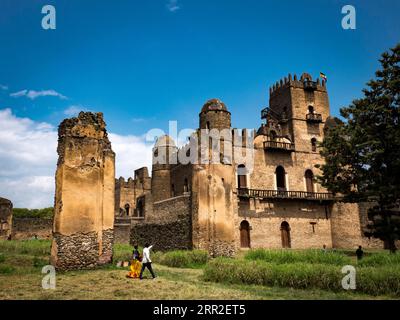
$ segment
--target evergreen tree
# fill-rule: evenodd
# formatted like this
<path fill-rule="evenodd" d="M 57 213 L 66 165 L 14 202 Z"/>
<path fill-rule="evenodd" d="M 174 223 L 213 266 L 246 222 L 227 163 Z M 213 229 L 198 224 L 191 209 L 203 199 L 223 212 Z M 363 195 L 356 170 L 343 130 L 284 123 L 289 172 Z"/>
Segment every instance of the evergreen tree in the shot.
<path fill-rule="evenodd" d="M 350 202 L 371 201 L 373 207 L 367 212 L 370 222 L 365 231 L 365 236 L 382 239 L 392 252 L 396 251 L 395 241 L 400 239 L 400 127 L 399 122 L 400 76 L 400 43 L 394 48 L 383 54 L 380 60 L 381 69 L 376 72 L 376 78 L 367 83 L 368 88 L 363 90 L 364 98 L 353 101 L 351 105 L 340 110 L 341 116 L 345 119 L 344 123 L 337 118 L 336 125 L 326 130 L 325 140 L 321 143 L 321 154 L 327 162 L 319 167 L 323 173 L 317 179 L 331 191 L 343 195 L 343 201 Z"/>

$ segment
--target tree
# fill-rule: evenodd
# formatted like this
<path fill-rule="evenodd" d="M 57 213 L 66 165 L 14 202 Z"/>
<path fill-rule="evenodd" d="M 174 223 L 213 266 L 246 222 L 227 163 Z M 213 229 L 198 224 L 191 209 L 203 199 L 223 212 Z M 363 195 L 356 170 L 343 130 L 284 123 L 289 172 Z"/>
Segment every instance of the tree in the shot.
<path fill-rule="evenodd" d="M 400 82 L 400 43 L 394 48 L 382 54 L 381 62 L 381 69 L 375 73 L 376 79 L 372 80 L 367 83 L 368 88 L 363 90 L 364 97 L 355 101 L 348 107 L 342 108 L 340 112 L 345 121 L 337 119 L 336 124 L 326 130 L 325 138 L 321 145 L 321 154 L 325 160 L 325 164 L 318 166 L 321 170 L 322 174 L 317 178 L 321 184 L 331 191 L 342 195 L 345 202 L 354 202 L 369 201 L 374 204 L 368 212 L 369 223 L 364 232 L 366 236 L 378 238 L 384 241 L 392 252 L 396 252 L 396 240 L 400 240 L 400 133 L 399 116 Z"/>

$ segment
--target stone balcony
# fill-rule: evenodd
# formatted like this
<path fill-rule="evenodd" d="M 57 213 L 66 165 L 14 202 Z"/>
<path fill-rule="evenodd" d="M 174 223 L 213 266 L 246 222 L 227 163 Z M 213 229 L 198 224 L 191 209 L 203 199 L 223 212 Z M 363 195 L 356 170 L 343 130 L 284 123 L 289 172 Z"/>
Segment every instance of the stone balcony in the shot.
<path fill-rule="evenodd" d="M 312 123 L 321 123 L 322 121 L 322 116 L 321 114 L 313 113 L 308 113 L 306 116 L 306 118 L 307 122 Z"/>
<path fill-rule="evenodd" d="M 305 80 L 303 83 L 304 87 L 304 89 L 308 91 L 312 91 L 317 90 L 317 82 L 309 80 Z"/>
<path fill-rule="evenodd" d="M 293 152 L 295 151 L 295 147 L 294 143 L 287 143 L 270 140 L 268 141 L 264 141 L 264 150 L 280 151 L 287 152 Z"/>
<path fill-rule="evenodd" d="M 296 191 L 274 190 L 260 190 L 244 188 L 237 189 L 238 197 L 243 198 L 252 198 L 274 200 L 297 200 L 320 201 L 333 201 L 337 198 L 331 193 L 327 192 L 318 192 Z"/>

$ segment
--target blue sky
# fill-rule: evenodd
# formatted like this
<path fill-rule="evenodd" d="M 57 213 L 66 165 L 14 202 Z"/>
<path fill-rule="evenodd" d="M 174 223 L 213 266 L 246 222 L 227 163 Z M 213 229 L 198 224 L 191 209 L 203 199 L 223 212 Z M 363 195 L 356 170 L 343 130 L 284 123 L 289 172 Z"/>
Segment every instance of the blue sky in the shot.
<path fill-rule="evenodd" d="M 207 99 L 217 97 L 223 100 L 232 112 L 234 127 L 257 127 L 260 123 L 260 109 L 268 104 L 268 87 L 290 72 L 300 74 L 305 70 L 315 76 L 321 71 L 327 73 L 332 113 L 336 115 L 339 108 L 359 96 L 364 85 L 373 75 L 378 65 L 377 60 L 382 52 L 395 45 L 400 35 L 400 1 L 350 1 L 357 11 L 357 30 L 345 30 L 341 29 L 341 9 L 348 1 L 321 0 L 317 1 L 205 0 L 177 0 L 175 11 L 169 11 L 168 0 L 124 1 L 65 1 L 1 0 L 0 16 L 1 47 L 0 54 L 0 84 L 8 86 L 10 90 L 1 94 L 0 107 L 10 107 L 16 115 L 57 125 L 65 115 L 63 111 L 72 105 L 104 112 L 110 130 L 120 134 L 141 134 L 154 127 L 166 129 L 169 120 L 177 120 L 181 127 L 196 127 L 198 111 Z M 57 11 L 57 30 L 46 31 L 41 28 L 41 7 L 46 4 L 53 4 Z M 28 98 L 11 98 L 6 94 L 24 90 L 54 90 L 69 98 L 43 97 L 32 100 Z"/>
<path fill-rule="evenodd" d="M 0 196 L 8 196 L 19 206 L 39 207 L 51 204 L 53 196 L 54 174 L 56 159 L 56 127 L 63 118 L 73 115 L 79 109 L 103 112 L 117 152 L 117 174 L 128 176 L 139 166 L 147 164 L 149 148 L 139 138 L 151 128 L 160 128 L 167 131 L 169 120 L 177 120 L 179 129 L 197 127 L 199 111 L 206 100 L 217 97 L 225 102 L 232 113 L 233 127 L 257 128 L 261 123 L 259 111 L 268 104 L 268 87 L 288 74 L 308 72 L 315 77 L 322 71 L 327 75 L 332 115 L 338 115 L 338 109 L 361 95 L 361 90 L 379 66 L 378 59 L 381 53 L 394 46 L 400 39 L 399 0 L 371 1 L 305 0 L 301 1 L 287 0 L 274 1 L 260 0 L 122 0 L 118 1 L 100 0 L 0 0 Z M 41 29 L 42 7 L 47 4 L 55 5 L 57 15 L 57 30 L 46 30 Z M 357 30 L 345 30 L 341 28 L 342 7 L 347 4 L 354 5 L 357 15 Z"/>

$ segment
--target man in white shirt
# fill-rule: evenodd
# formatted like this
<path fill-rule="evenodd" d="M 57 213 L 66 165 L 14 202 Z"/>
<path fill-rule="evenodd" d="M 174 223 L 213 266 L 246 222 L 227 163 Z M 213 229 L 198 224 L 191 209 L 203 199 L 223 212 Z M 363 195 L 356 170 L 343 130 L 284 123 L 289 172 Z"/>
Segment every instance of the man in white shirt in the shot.
<path fill-rule="evenodd" d="M 142 266 L 139 279 L 140 278 L 142 280 L 144 270 L 145 270 L 146 267 L 150 272 L 154 280 L 155 277 L 156 279 L 156 276 L 153 271 L 152 268 L 152 262 L 150 258 L 150 251 L 153 246 L 149 246 L 149 244 L 146 244 L 143 250 Z"/>

